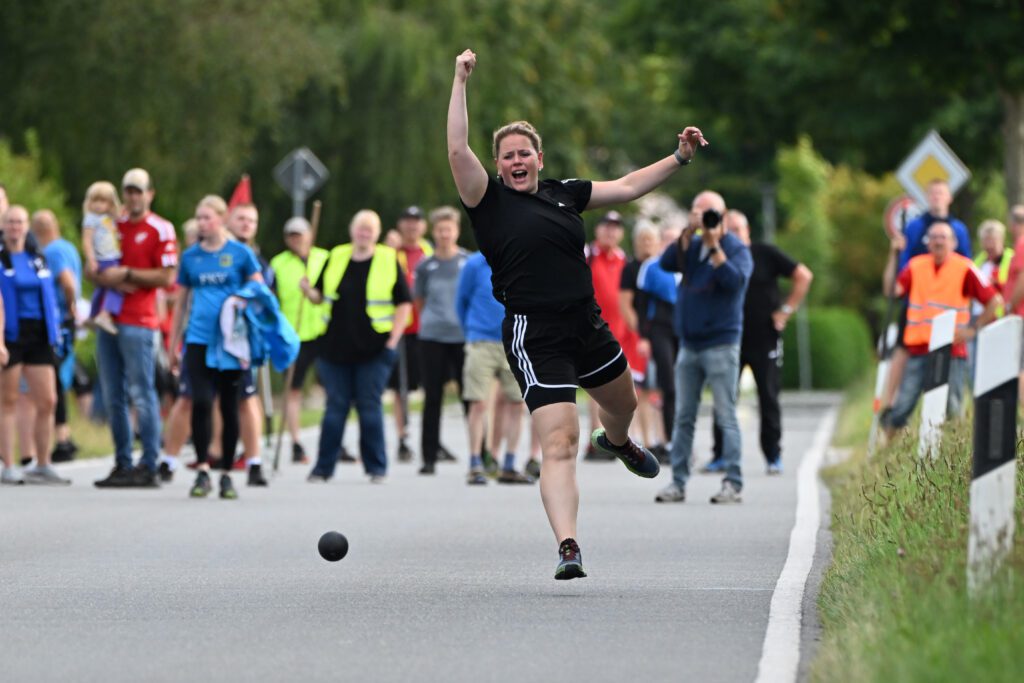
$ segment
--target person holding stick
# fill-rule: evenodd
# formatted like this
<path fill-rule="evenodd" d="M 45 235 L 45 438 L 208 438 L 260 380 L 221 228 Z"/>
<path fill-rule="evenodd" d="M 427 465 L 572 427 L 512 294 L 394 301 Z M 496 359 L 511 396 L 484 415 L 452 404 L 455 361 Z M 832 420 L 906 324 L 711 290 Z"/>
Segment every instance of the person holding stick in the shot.
<path fill-rule="evenodd" d="M 501 334 L 507 357 L 537 429 L 543 455 L 540 482 L 542 500 L 557 541 L 559 556 L 555 579 L 586 577 L 576 536 L 579 495 L 575 472 L 580 433 L 575 391 L 581 386 L 598 403 L 602 428 L 594 431 L 590 440 L 595 447 L 619 458 L 631 472 L 646 478 L 656 477 L 660 469 L 656 457 L 627 436 L 637 406 L 636 390 L 623 353 L 595 303 L 591 274 L 584 256 L 585 236 L 581 211 L 632 201 L 661 185 L 681 167 L 691 162 L 698 146 L 708 144 L 697 127 L 687 127 L 677 135 L 678 147 L 667 157 L 613 181 L 538 179 L 544 160 L 540 134 L 527 121 L 516 121 L 495 131 L 492 150 L 498 177 L 490 176 L 468 144 L 469 126 L 465 86 L 478 60 L 470 49 L 457 56 L 447 122 L 448 157 L 460 198 L 469 214 L 479 247 L 492 268 L 493 293 L 507 308 Z"/>
<path fill-rule="evenodd" d="M 314 286 L 305 277 L 300 280 L 300 288 L 314 305 L 330 302 L 330 318 L 319 348 L 317 371 L 326 391 L 327 403 L 322 420 L 317 460 L 308 477 L 309 482 L 325 482 L 333 477 L 349 411 L 354 404 L 359 417 L 361 460 L 371 483 L 380 484 L 386 482 L 387 458 L 385 449 L 382 396 L 397 355 L 396 350 L 412 308 L 410 291 L 395 250 L 377 242 L 381 231 L 381 219 L 375 211 L 365 209 L 355 213 L 349 227 L 352 242 L 334 247 Z"/>
<path fill-rule="evenodd" d="M 315 247 L 310 223 L 304 217 L 293 217 L 286 222 L 283 229 L 286 250 L 273 257 L 270 264 L 277 276 L 277 293 L 283 314 L 296 330 L 301 343 L 299 355 L 290 382 L 286 388 L 283 412 L 284 424 L 292 441 L 292 463 L 307 463 L 308 459 L 299 438 L 300 414 L 303 387 L 306 377 L 316 358 L 317 341 L 326 330 L 325 318 L 329 315 L 329 306 L 325 304 L 315 305 L 306 301 L 299 284 L 303 277 L 315 282 L 319 277 L 327 261 L 329 253 L 326 249 Z"/>

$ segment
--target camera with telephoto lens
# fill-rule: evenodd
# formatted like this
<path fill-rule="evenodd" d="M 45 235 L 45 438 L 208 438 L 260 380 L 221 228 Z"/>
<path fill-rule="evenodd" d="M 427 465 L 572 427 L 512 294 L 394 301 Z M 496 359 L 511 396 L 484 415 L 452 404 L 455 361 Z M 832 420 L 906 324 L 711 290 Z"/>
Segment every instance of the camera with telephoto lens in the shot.
<path fill-rule="evenodd" d="M 722 214 L 714 209 L 707 209 L 702 215 L 702 223 L 705 228 L 710 230 L 719 226 L 722 221 Z"/>

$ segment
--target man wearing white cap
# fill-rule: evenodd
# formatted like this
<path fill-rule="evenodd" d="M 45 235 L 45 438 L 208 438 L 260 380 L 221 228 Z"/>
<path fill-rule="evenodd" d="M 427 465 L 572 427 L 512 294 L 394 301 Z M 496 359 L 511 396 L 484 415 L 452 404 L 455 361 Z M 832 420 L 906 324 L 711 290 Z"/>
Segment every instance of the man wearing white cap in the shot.
<path fill-rule="evenodd" d="M 161 424 L 155 381 L 155 359 L 159 321 L 156 302 L 157 290 L 173 283 L 178 259 L 175 231 L 171 223 L 150 211 L 154 193 L 149 174 L 142 168 L 133 168 L 124 175 L 122 182 L 124 215 L 117 221 L 122 250 L 121 265 L 108 268 L 93 277 L 100 286 L 115 288 L 125 294 L 122 310 L 115 318 L 119 331 L 116 336 L 99 330 L 97 342 L 99 373 L 115 446 L 116 465 L 108 477 L 95 483 L 99 488 L 158 487 L 157 463 Z M 132 406 L 136 411 L 143 452 L 141 460 L 134 468 L 132 461 L 133 433 L 130 416 Z"/>
<path fill-rule="evenodd" d="M 312 245 L 312 234 L 309 222 L 304 217 L 294 217 L 285 222 L 284 237 L 287 249 L 274 257 L 270 263 L 277 279 L 276 291 L 284 317 L 290 322 L 298 334 L 301 344 L 299 354 L 295 363 L 293 377 L 286 396 L 284 408 L 285 422 L 292 441 L 292 462 L 308 462 L 307 457 L 299 439 L 300 411 L 302 391 L 306 376 L 316 357 L 316 341 L 326 330 L 330 307 L 330 302 L 315 304 L 305 299 L 298 283 L 305 277 L 311 282 L 317 282 L 328 259 L 329 251 Z"/>

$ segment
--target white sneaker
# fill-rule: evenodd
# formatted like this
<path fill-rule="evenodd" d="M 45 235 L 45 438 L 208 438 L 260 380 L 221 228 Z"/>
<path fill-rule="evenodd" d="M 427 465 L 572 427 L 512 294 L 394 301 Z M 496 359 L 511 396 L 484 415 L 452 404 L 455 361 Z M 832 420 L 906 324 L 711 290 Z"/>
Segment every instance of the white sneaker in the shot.
<path fill-rule="evenodd" d="M 685 502 L 686 495 L 684 487 L 674 481 L 659 492 L 655 498 L 655 502 Z"/>
<path fill-rule="evenodd" d="M 733 482 L 724 481 L 720 492 L 714 495 L 710 498 L 710 502 L 714 504 L 719 504 L 738 503 L 742 502 L 740 491 Z"/>
<path fill-rule="evenodd" d="M 13 467 L 3 467 L 2 472 L 0 472 L 0 484 L 9 485 L 21 485 L 25 483 L 24 476 L 20 468 L 11 466 Z"/>
<path fill-rule="evenodd" d="M 60 476 L 52 466 L 37 466 L 27 469 L 24 473 L 24 481 L 28 484 L 65 486 L 71 484 L 70 480 Z"/>
<path fill-rule="evenodd" d="M 376 484 L 381 485 L 387 483 L 387 477 L 384 475 L 371 475 L 369 480 L 371 484 Z"/>

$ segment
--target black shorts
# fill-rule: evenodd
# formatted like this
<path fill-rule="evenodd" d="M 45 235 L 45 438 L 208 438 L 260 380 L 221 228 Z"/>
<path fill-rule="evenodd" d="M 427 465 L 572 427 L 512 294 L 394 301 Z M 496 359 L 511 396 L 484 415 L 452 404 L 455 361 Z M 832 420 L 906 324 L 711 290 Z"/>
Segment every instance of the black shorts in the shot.
<path fill-rule="evenodd" d="M 294 372 L 291 383 L 290 388 L 294 390 L 301 390 L 304 385 L 306 376 L 310 367 L 312 367 L 318 352 L 318 339 L 301 342 L 299 353 L 294 364 Z"/>
<path fill-rule="evenodd" d="M 409 392 L 421 388 L 419 339 L 417 334 L 405 334 L 399 347 L 400 350 L 404 349 L 404 353 L 406 372 L 406 387 Z M 395 362 L 387 386 L 391 389 L 396 391 L 400 389 L 399 375 L 402 364 L 400 356 Z"/>
<path fill-rule="evenodd" d="M 18 321 L 19 333 L 17 341 L 7 343 L 9 359 L 5 367 L 12 367 L 19 364 L 32 365 L 48 365 L 52 366 L 56 364 L 56 356 L 53 348 L 49 342 L 45 322 L 41 320 L 21 319 Z"/>
<path fill-rule="evenodd" d="M 531 412 L 542 406 L 564 402 L 574 402 L 577 388 L 592 388 L 604 385 L 618 377 L 629 368 L 621 348 L 603 319 L 595 302 L 573 311 L 556 314 L 507 314 L 502 326 L 503 343 L 507 359 L 528 407 Z"/>
<path fill-rule="evenodd" d="M 241 399 L 246 399 L 256 395 L 257 391 L 255 376 L 257 368 L 252 368 L 242 371 L 239 383 L 239 395 Z M 184 398 L 191 399 L 193 398 L 191 383 L 188 370 L 183 363 L 180 369 L 178 385 L 178 395 Z"/>

